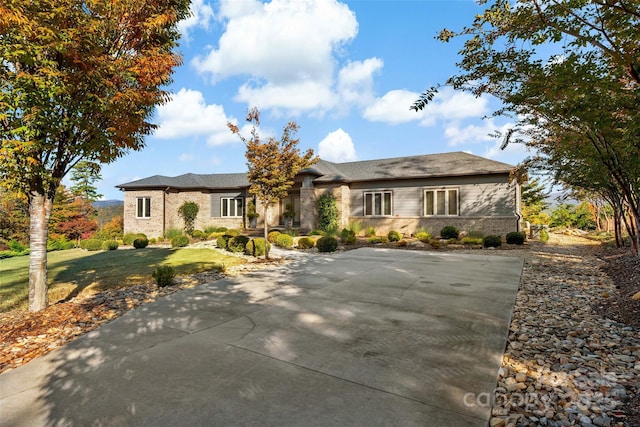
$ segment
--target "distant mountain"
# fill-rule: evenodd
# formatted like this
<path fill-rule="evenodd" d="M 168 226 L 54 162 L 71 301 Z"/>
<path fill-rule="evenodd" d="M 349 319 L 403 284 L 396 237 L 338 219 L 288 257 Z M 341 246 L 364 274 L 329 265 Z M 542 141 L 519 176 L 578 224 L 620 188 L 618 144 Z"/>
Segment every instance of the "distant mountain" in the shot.
<path fill-rule="evenodd" d="M 115 200 L 105 200 L 95 201 L 92 205 L 96 208 L 108 207 L 115 206 L 123 206 L 124 202 L 121 200 L 117 200 L 113 199 Z"/>

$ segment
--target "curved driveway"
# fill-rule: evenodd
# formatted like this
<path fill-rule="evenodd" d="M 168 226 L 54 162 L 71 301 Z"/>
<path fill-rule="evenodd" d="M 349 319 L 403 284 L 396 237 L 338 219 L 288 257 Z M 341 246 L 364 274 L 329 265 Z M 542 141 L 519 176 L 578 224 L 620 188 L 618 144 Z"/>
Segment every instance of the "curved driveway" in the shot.
<path fill-rule="evenodd" d="M 441 426 L 486 426 L 491 415 L 487 397 L 495 387 L 523 262 L 519 259 L 481 255 L 365 248 L 336 254 L 299 257 L 285 266 L 221 280 L 177 293 L 137 309 L 55 351 L 24 366 L 0 375 L 0 424 L 6 426 L 72 425 L 77 426 L 161 425 L 360 426 L 436 425 Z"/>

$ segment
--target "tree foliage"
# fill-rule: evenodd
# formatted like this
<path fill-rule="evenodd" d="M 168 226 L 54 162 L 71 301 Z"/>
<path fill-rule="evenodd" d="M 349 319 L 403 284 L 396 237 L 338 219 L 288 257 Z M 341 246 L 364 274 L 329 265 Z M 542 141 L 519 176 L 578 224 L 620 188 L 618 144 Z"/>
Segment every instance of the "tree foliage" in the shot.
<path fill-rule="evenodd" d="M 549 224 L 549 216 L 544 212 L 548 205 L 546 198 L 549 192 L 542 183 L 539 177 L 536 177 L 521 187 L 522 207 L 522 211 L 523 219 L 532 224 Z"/>
<path fill-rule="evenodd" d="M 49 224 L 49 235 L 63 235 L 66 239 L 74 241 L 90 238 L 94 232 L 98 229 L 98 224 L 95 218 L 95 210 L 89 201 L 81 197 L 76 197 L 65 187 L 62 184 L 58 189 L 55 199 Z"/>
<path fill-rule="evenodd" d="M 46 257 L 47 227 L 55 194 L 62 179 L 80 160 L 108 163 L 130 151 L 144 147 L 144 137 L 152 132 L 154 126 L 150 121 L 155 106 L 168 100 L 168 94 L 163 87 L 169 82 L 173 68 L 182 62 L 176 50 L 178 36 L 177 23 L 188 15 L 189 0 L 123 0 L 119 1 L 87 0 L 7 0 L 0 3 L 0 135 L 0 178 L 6 187 L 23 192 L 28 197 L 30 213 L 30 279 L 29 310 L 42 310 L 47 304 Z"/>
<path fill-rule="evenodd" d="M 317 199 L 316 206 L 318 217 L 318 226 L 323 231 L 330 234 L 335 234 L 339 227 L 339 212 L 336 198 L 331 194 L 323 194 Z"/>
<path fill-rule="evenodd" d="M 258 131 L 260 124 L 260 111 L 254 107 L 247 114 L 246 121 L 252 125 L 251 135 L 248 139 L 241 135 L 238 127 L 232 123 L 227 124 L 232 133 L 237 134 L 246 146 L 245 156 L 247 160 L 248 172 L 248 180 L 250 184 L 249 192 L 257 197 L 263 205 L 263 215 L 265 223 L 264 234 L 265 241 L 268 235 L 267 224 L 267 211 L 269 206 L 286 197 L 294 182 L 294 178 L 301 170 L 310 166 L 317 162 L 318 158 L 314 156 L 313 150 L 309 149 L 302 156 L 298 148 L 299 140 L 294 137 L 300 127 L 295 122 L 291 121 L 285 126 L 280 141 L 272 137 L 263 142 Z M 268 259 L 268 247 L 266 253 Z"/>
<path fill-rule="evenodd" d="M 71 170 L 71 181 L 74 183 L 70 189 L 75 196 L 79 196 L 91 202 L 94 202 L 102 197 L 102 194 L 98 193 L 94 183 L 102 179 L 100 172 L 100 165 L 96 163 L 84 160 L 80 160 Z"/>
<path fill-rule="evenodd" d="M 448 29 L 442 30 L 438 37 L 446 43 L 453 37 L 465 38 L 460 65 L 461 73 L 448 78 L 446 84 L 478 95 L 491 94 L 501 100 L 504 106 L 494 114 L 511 116 L 517 123 L 505 136 L 503 146 L 512 142 L 525 143 L 536 153 L 526 164 L 548 172 L 559 183 L 571 188 L 580 188 L 611 197 L 614 193 L 631 213 L 636 225 L 640 222 L 639 198 L 640 191 L 640 145 L 636 144 L 640 136 L 640 119 L 637 107 L 640 91 L 640 40 L 637 29 L 640 25 L 640 10 L 636 1 L 524 0 L 513 6 L 510 0 L 495 0 L 487 3 L 484 13 L 477 15 L 471 25 L 457 32 Z M 437 85 L 425 92 L 412 108 L 418 110 L 424 108 L 438 90 Z"/>

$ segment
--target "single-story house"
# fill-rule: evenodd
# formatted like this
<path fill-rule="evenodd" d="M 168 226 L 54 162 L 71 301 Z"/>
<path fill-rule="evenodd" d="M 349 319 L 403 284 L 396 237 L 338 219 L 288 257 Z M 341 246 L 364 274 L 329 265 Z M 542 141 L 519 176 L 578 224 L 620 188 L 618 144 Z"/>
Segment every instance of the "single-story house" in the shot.
<path fill-rule="evenodd" d="M 316 201 L 323 194 L 330 193 L 335 196 L 339 209 L 340 229 L 350 222 L 360 221 L 364 228 L 372 226 L 380 233 L 396 230 L 409 236 L 422 227 L 436 236 L 445 225 L 454 225 L 462 231 L 481 231 L 487 234 L 504 235 L 508 232 L 521 230 L 520 184 L 509 177 L 514 166 L 462 152 L 447 153 L 340 163 L 336 163 L 322 160 L 299 173 L 288 196 L 270 207 L 267 220 L 269 227 L 282 226 L 287 205 L 294 210 L 293 226 L 308 231 L 317 228 Z M 202 230 L 209 226 L 222 226 L 241 229 L 250 227 L 246 212 L 247 201 L 254 198 L 248 191 L 249 185 L 246 173 L 228 174 L 188 174 L 172 177 L 158 175 L 116 186 L 124 192 L 124 233 L 145 233 L 149 238 L 163 236 L 167 229 L 183 228 L 184 224 L 178 213 L 178 209 L 185 201 L 196 202 L 200 208 L 194 228 Z M 256 227 L 263 228 L 265 218 L 260 216 Z M 257 211 L 262 214 L 262 208 L 258 203 Z"/>

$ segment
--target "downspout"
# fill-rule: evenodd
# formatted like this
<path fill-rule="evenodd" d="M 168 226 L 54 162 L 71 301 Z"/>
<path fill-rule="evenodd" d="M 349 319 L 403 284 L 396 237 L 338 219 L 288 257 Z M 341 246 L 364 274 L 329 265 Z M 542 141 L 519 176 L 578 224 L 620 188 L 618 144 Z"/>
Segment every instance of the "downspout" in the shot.
<path fill-rule="evenodd" d="M 521 198 L 520 185 L 516 180 L 515 193 L 515 199 L 516 203 L 515 208 L 515 214 L 517 218 L 516 229 L 517 233 L 521 231 L 521 224 L 522 216 L 520 215 L 521 209 Z"/>

